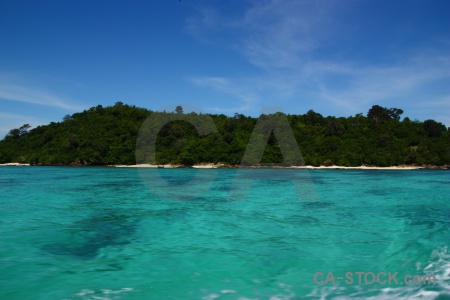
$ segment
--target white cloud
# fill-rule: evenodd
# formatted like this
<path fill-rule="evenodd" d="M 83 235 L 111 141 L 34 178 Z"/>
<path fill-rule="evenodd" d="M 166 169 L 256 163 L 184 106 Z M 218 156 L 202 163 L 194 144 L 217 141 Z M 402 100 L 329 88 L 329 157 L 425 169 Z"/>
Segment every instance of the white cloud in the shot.
<path fill-rule="evenodd" d="M 251 64 L 259 68 L 260 72 L 256 75 L 244 77 L 240 76 L 227 78 L 222 76 L 192 76 L 189 80 L 198 86 L 207 87 L 232 96 L 242 101 L 241 109 L 258 111 L 262 101 L 272 105 L 282 99 L 288 99 L 296 94 L 298 89 L 311 89 L 311 82 L 316 82 L 318 73 L 323 72 L 354 72 L 346 66 L 319 61 L 310 60 L 309 54 L 320 46 L 324 40 L 330 39 L 339 28 L 333 21 L 329 14 L 337 15 L 339 10 L 334 1 L 326 0 L 321 2 L 311 1 L 259 1 L 239 16 L 225 16 L 210 8 L 198 8 L 200 18 L 192 18 L 187 21 L 186 30 L 192 35 L 202 41 L 213 42 L 220 40 L 219 36 L 224 35 L 232 39 L 232 49 L 238 52 Z"/>
<path fill-rule="evenodd" d="M 11 113 L 12 102 L 17 102 L 27 104 L 32 104 L 62 110 L 61 115 L 70 112 L 82 110 L 82 106 L 76 105 L 52 92 L 39 88 L 35 88 L 36 84 L 30 84 L 28 80 L 22 74 L 14 73 L 0 73 L 0 103 L 2 103 L 3 111 L 0 111 L 0 139 L 3 139 L 6 134 L 13 128 L 18 128 L 24 124 L 29 124 L 34 128 L 40 125 L 48 124 L 51 120 L 46 118 L 49 116 L 48 110 L 36 110 L 37 114 L 32 117 L 27 115 L 31 105 L 26 105 L 26 110 L 21 114 Z"/>
<path fill-rule="evenodd" d="M 0 72 L 0 100 L 4 100 L 39 105 L 51 107 L 71 111 L 81 110 L 83 107 L 75 104 L 63 96 L 59 95 L 52 90 L 42 88 L 42 86 L 58 86 L 62 83 L 68 82 L 72 85 L 80 86 L 79 83 L 68 81 L 62 78 L 54 78 L 41 74 L 9 72 Z"/>
<path fill-rule="evenodd" d="M 243 56 L 249 64 L 257 67 L 258 71 L 252 75 L 228 77 L 220 76 L 192 76 L 189 81 L 199 86 L 210 88 L 238 99 L 247 110 L 259 111 L 256 106 L 280 101 L 284 104 L 295 101 L 302 106 L 306 100 L 312 98 L 317 106 L 332 110 L 333 114 L 347 115 L 366 111 L 374 104 L 405 108 L 417 102 L 435 101 L 448 91 L 437 91 L 434 86 L 440 81 L 450 81 L 450 57 L 448 50 L 449 44 L 443 41 L 440 49 L 411 48 L 404 52 L 403 57 L 391 58 L 390 64 L 381 65 L 371 61 L 370 57 L 358 60 L 351 57 L 336 59 L 331 47 L 345 42 L 356 24 L 346 23 L 345 14 L 354 12 L 354 1 L 345 1 L 272 0 L 256 2 L 240 15 L 226 16 L 212 9 L 201 9 L 201 18 L 189 20 L 187 28 L 188 32 L 204 41 L 221 41 L 217 36 L 225 35 L 232 45 L 232 49 Z M 440 111 L 430 111 L 431 117 Z"/>
<path fill-rule="evenodd" d="M 362 110 L 367 110 L 370 104 L 383 104 L 387 103 L 391 106 L 397 105 L 402 109 L 401 105 L 411 105 L 414 103 L 421 103 L 427 105 L 430 100 L 440 98 L 440 95 L 427 94 L 424 100 L 423 90 L 429 91 L 433 89 L 429 86 L 439 80 L 450 80 L 450 62 L 445 60 L 431 56 L 423 56 L 420 58 L 413 58 L 399 65 L 392 67 L 367 67 L 355 68 L 347 80 L 348 86 L 344 88 L 333 86 L 325 80 L 321 83 L 321 88 L 317 96 L 332 102 L 337 106 L 350 109 L 352 114 Z"/>
<path fill-rule="evenodd" d="M 11 101 L 15 101 L 33 104 L 48 106 L 69 110 L 78 110 L 83 108 L 77 105 L 74 105 L 60 97 L 53 94 L 47 91 L 43 90 L 5 82 L 0 82 L 0 99 L 3 99 Z"/>
<path fill-rule="evenodd" d="M 256 2 L 239 16 L 226 16 L 211 8 L 201 7 L 197 8 L 200 18 L 189 18 L 186 23 L 185 30 L 194 37 L 204 42 L 221 42 L 221 36 L 233 38 L 232 48 L 245 56 L 250 63 L 262 68 L 292 68 L 304 62 L 303 54 L 309 53 L 323 45 L 325 40 L 333 39 L 334 33 L 338 32 L 340 27 L 338 23 L 334 22 L 336 17 L 345 5 L 332 0 L 316 1 L 290 1 L 286 0 L 282 1 L 275 0 L 271 1 L 260 1 Z"/>
<path fill-rule="evenodd" d="M 239 50 L 246 56 L 251 63 L 263 68 L 292 68 L 297 66 L 307 60 L 307 55 L 318 48 L 323 44 L 325 39 L 332 37 L 332 33 L 339 29 L 337 25 L 333 22 L 338 12 L 338 10 L 333 1 L 328 1 L 269 1 L 256 3 L 254 7 L 250 8 L 245 14 L 242 24 L 244 38 Z M 334 18 L 330 18 L 332 13 Z"/>
<path fill-rule="evenodd" d="M 446 125 L 448 127 L 450 127 L 450 93 L 433 101 L 420 102 L 416 103 L 411 107 L 417 111 L 419 111 L 428 116 L 427 119 L 431 118 Z M 424 121 L 424 118 L 421 120 Z"/>
<path fill-rule="evenodd" d="M 228 79 L 221 77 L 192 77 L 188 79 L 197 86 L 208 87 L 230 95 L 239 99 L 244 103 L 238 107 L 227 108 L 211 107 L 206 109 L 218 112 L 235 112 L 237 111 L 242 112 L 247 111 L 256 100 L 257 96 L 251 91 L 246 89 L 244 85 L 239 85 L 232 81 Z"/>
<path fill-rule="evenodd" d="M 18 128 L 25 124 L 30 124 L 34 129 L 38 126 L 43 125 L 50 123 L 50 121 L 45 119 L 33 117 L 25 115 L 6 113 L 0 112 L 0 140 L 4 138 L 5 136 L 11 129 Z"/>

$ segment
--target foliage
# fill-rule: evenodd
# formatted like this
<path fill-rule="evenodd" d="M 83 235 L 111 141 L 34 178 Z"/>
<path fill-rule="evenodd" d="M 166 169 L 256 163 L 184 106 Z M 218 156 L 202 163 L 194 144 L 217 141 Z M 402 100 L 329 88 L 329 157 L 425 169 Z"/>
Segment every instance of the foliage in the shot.
<path fill-rule="evenodd" d="M 423 129 L 427 132 L 430 137 L 437 137 L 441 136 L 441 134 L 447 130 L 445 126 L 441 123 L 437 122 L 433 120 L 426 120 L 423 124 Z"/>
<path fill-rule="evenodd" d="M 407 164 L 428 164 L 439 165 L 450 164 L 450 133 L 444 125 L 433 120 L 427 120 L 423 123 L 405 118 L 400 122 L 401 109 L 372 106 L 366 117 L 361 114 L 345 118 L 325 117 L 311 110 L 302 115 L 293 115 L 275 114 L 282 119 L 287 118 L 294 137 L 298 144 L 305 164 L 315 165 L 332 164 L 347 166 L 371 165 L 384 166 Z M 172 113 L 156 112 L 117 102 L 114 106 L 104 107 L 100 105 L 78 113 L 64 116 L 63 121 L 31 129 L 31 125 L 26 124 L 18 129 L 12 129 L 0 143 L 0 163 L 17 162 L 37 164 L 82 165 L 135 164 L 136 137 L 145 119 L 153 114 L 163 120 L 165 116 L 184 116 L 181 105 Z M 267 141 L 260 163 L 282 163 L 284 160 L 278 139 L 285 139 L 289 130 L 285 128 L 277 133 L 254 132 L 257 119 L 236 113 L 231 118 L 224 115 L 208 115 L 214 122 L 218 132 L 200 135 L 192 124 L 181 120 L 171 121 L 161 127 L 156 139 L 155 160 L 150 162 L 159 164 L 172 163 L 190 165 L 203 162 L 216 163 L 220 162 L 233 165 L 240 164 L 252 134 L 261 135 L 262 146 Z M 263 115 L 262 118 L 271 118 Z"/>
<path fill-rule="evenodd" d="M 402 109 L 393 108 L 389 109 L 376 105 L 375 105 L 368 111 L 367 118 L 372 119 L 378 124 L 382 122 L 393 120 L 397 120 L 396 121 L 400 120 L 400 115 L 404 113 Z"/>
<path fill-rule="evenodd" d="M 176 105 L 175 112 L 178 114 L 182 114 L 183 113 L 183 109 L 182 106 L 178 105 L 177 107 Z"/>

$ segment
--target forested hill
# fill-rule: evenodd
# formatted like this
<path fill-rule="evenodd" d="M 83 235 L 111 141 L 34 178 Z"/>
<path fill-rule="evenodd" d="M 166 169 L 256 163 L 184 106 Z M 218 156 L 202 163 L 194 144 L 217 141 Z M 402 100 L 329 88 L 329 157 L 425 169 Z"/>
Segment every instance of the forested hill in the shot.
<path fill-rule="evenodd" d="M 407 117 L 401 120 L 402 109 L 389 109 L 374 105 L 365 116 L 361 114 L 345 118 L 325 117 L 311 110 L 302 115 L 286 115 L 304 159 L 305 165 L 325 165 L 358 166 L 362 165 L 391 166 L 407 164 L 426 165 L 450 165 L 450 131 L 444 125 L 433 120 L 428 120 L 424 122 L 412 121 Z M 33 129 L 27 124 L 17 129 L 12 129 L 0 143 L 0 163 L 15 162 L 48 165 L 83 165 L 136 164 L 135 151 L 137 134 L 144 120 L 152 114 L 183 114 L 181 106 L 174 112 L 155 112 L 118 102 L 115 106 L 107 107 L 97 106 L 79 113 L 65 116 L 62 121 Z M 218 132 L 199 137 L 195 127 L 185 121 L 171 121 L 160 130 L 156 143 L 156 163 L 161 164 L 169 163 L 189 165 L 205 162 L 212 163 L 240 164 L 257 119 L 236 113 L 233 117 L 222 115 L 208 115 L 213 119 Z M 277 140 L 272 134 L 266 147 L 262 163 L 281 163 L 283 159 Z"/>

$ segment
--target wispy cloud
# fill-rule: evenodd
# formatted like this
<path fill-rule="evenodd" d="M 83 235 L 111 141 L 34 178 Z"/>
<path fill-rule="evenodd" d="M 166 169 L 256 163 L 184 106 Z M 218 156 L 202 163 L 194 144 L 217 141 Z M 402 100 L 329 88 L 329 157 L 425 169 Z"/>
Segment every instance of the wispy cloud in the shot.
<path fill-rule="evenodd" d="M 34 128 L 40 125 L 48 124 L 53 119 L 48 119 L 49 111 L 55 112 L 61 110 L 61 115 L 71 112 L 78 111 L 85 108 L 81 106 L 73 103 L 65 98 L 60 96 L 53 92 L 41 88 L 37 88 L 35 84 L 30 84 L 29 80 L 22 74 L 15 73 L 11 74 L 0 73 L 0 104 L 2 104 L 2 111 L 0 111 L 0 140 L 13 128 L 18 128 L 24 124 L 29 124 Z M 27 105 L 21 114 L 11 112 L 12 102 L 37 105 L 52 108 L 41 111 L 37 109 L 34 115 L 30 117 L 29 113 L 35 111 Z M 54 80 L 49 81 L 54 82 Z"/>
<path fill-rule="evenodd" d="M 0 100 L 5 100 L 26 103 L 47 106 L 65 110 L 74 111 L 82 109 L 83 107 L 74 103 L 63 96 L 59 95 L 53 91 L 42 88 L 43 84 L 42 83 L 36 83 L 36 81 L 50 82 L 54 85 L 57 82 L 65 81 L 62 79 L 49 78 L 44 75 L 36 75 L 0 72 Z M 29 77 L 35 78 L 31 81 Z"/>
<path fill-rule="evenodd" d="M 254 92 L 249 90 L 245 88 L 245 85 L 238 85 L 234 82 L 229 79 L 221 77 L 192 77 L 188 79 L 193 83 L 198 86 L 212 88 L 219 91 L 240 99 L 244 103 L 240 107 L 227 109 L 227 111 L 230 111 L 238 109 L 240 111 L 246 111 L 250 108 L 251 104 L 257 101 L 257 96 Z M 215 111 L 220 111 L 218 107 L 208 108 Z"/>
<path fill-rule="evenodd" d="M 30 124 L 34 128 L 40 125 L 44 125 L 49 123 L 51 121 L 46 119 L 33 117 L 25 115 L 16 114 L 0 112 L 0 140 L 4 138 L 7 133 L 12 129 L 17 128 L 25 124 Z"/>
<path fill-rule="evenodd" d="M 197 8 L 199 17 L 187 19 L 185 30 L 191 35 L 205 42 L 219 42 L 225 38 L 232 38 L 231 47 L 245 56 L 250 63 L 262 68 L 292 68 L 304 60 L 301 54 L 307 54 L 323 45 L 325 40 L 333 39 L 333 34 L 339 31 L 341 26 L 335 22 L 336 17 L 345 5 L 332 0 L 316 1 L 292 1 L 256 1 L 241 14 L 233 15 L 223 15 L 213 8 L 201 6 Z"/>
<path fill-rule="evenodd" d="M 450 127 L 450 92 L 446 95 L 438 98 L 432 101 L 421 102 L 415 103 L 412 107 L 413 110 L 420 111 L 428 116 L 432 115 L 435 120 L 443 123 Z"/>
<path fill-rule="evenodd" d="M 55 95 L 50 92 L 39 89 L 22 86 L 15 84 L 6 83 L 0 82 L 0 99 L 3 99 L 11 101 L 15 101 L 33 104 L 49 106 L 69 110 L 78 110 L 82 108 L 77 105 L 71 104 L 69 101 L 65 100 L 61 97 Z"/>
<path fill-rule="evenodd" d="M 354 1 L 338 2 L 330 0 L 320 1 L 296 0 L 288 1 L 271 0 L 255 2 L 242 13 L 227 17 L 212 9 L 199 9 L 200 18 L 189 20 L 187 30 L 194 36 L 204 41 L 213 40 L 221 40 L 217 36 L 226 36 L 233 50 L 242 55 L 248 63 L 259 69 L 252 75 L 231 77 L 217 76 L 191 76 L 190 81 L 199 86 L 208 87 L 236 98 L 249 110 L 265 102 L 283 99 L 287 102 L 300 101 L 307 97 L 313 98 L 318 107 L 333 108 L 334 112 L 346 115 L 366 111 L 369 104 L 410 105 L 414 102 L 436 101 L 450 91 L 435 91 L 435 85 L 441 81 L 450 81 L 450 57 L 447 44 L 443 41 L 441 50 L 421 48 L 411 48 L 400 57 L 394 58 L 388 63 L 378 64 L 367 57 L 363 60 L 347 56 L 341 57 L 330 49 L 339 44 L 339 49 L 346 49 L 341 44 L 346 42 L 355 24 L 345 23 L 345 17 L 354 7 Z"/>
<path fill-rule="evenodd" d="M 257 1 L 240 15 L 229 17 L 222 15 L 213 9 L 203 7 L 198 10 L 200 17 L 196 19 L 192 18 L 187 21 L 186 30 L 195 37 L 203 41 L 216 41 L 221 39 L 216 36 L 226 35 L 231 38 L 231 48 L 246 58 L 247 62 L 261 70 L 256 75 L 244 77 L 228 77 L 194 76 L 189 79 L 198 86 L 208 87 L 227 94 L 244 102 L 244 106 L 249 110 L 264 102 L 271 102 L 289 98 L 297 95 L 299 90 L 306 91 L 311 89 L 313 84 L 321 83 L 320 74 L 338 72 L 347 74 L 355 71 L 349 66 L 311 59 L 311 54 L 328 40 L 333 38 L 333 34 L 339 31 L 340 26 L 336 22 L 336 17 L 342 9 L 343 5 L 337 6 L 334 0 L 326 0 L 321 2 L 313 1 Z"/>
<path fill-rule="evenodd" d="M 321 47 L 326 39 L 330 39 L 339 28 L 338 23 L 335 22 L 340 7 L 344 5 L 336 6 L 334 1 L 325 0 L 323 1 L 265 1 L 257 3 L 246 12 L 242 21 L 243 37 L 238 50 L 244 54 L 252 64 L 264 68 L 294 68 L 308 60 L 308 54 Z"/>
<path fill-rule="evenodd" d="M 326 99 L 336 104 L 344 107 L 356 109 L 367 108 L 367 104 L 374 104 L 374 100 L 381 104 L 385 101 L 392 103 L 404 104 L 408 101 L 430 101 L 430 99 L 422 99 L 426 96 L 421 92 L 424 86 L 428 92 L 432 87 L 426 88 L 437 81 L 450 79 L 450 65 L 449 61 L 438 57 L 421 55 L 421 57 L 412 58 L 396 66 L 386 67 L 380 67 L 368 66 L 355 68 L 346 79 L 347 85 L 345 88 L 338 86 L 334 86 L 327 81 L 326 77 L 321 79 L 320 90 L 317 95 L 320 98 Z M 427 93 L 426 97 L 437 97 Z M 340 75 L 345 77 L 345 73 Z"/>

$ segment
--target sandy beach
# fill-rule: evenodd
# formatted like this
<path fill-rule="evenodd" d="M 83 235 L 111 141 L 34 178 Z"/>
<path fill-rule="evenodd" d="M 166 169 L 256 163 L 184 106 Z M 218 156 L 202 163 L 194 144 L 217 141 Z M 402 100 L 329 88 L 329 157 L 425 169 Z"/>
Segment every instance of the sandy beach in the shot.
<path fill-rule="evenodd" d="M 335 165 L 331 166 L 314 166 L 309 165 L 305 166 L 296 166 L 284 167 L 276 166 L 271 168 L 302 169 L 317 169 L 324 170 L 328 169 L 359 170 L 411 170 L 426 169 L 426 167 L 416 166 L 393 166 L 387 167 L 365 166 L 358 166 L 354 167 L 338 166 Z M 136 165 L 111 165 L 111 167 L 128 168 L 184 168 L 184 166 L 167 164 L 168 165 L 138 164 Z M 192 168 L 202 169 L 223 168 L 270 168 L 266 166 L 251 166 L 247 167 L 237 166 L 232 166 L 224 164 L 201 164 L 197 165 L 193 165 Z"/>
<path fill-rule="evenodd" d="M 405 165 L 384 167 L 372 166 L 355 166 L 351 167 L 334 165 L 330 166 L 313 166 L 309 165 L 301 166 L 269 166 L 263 165 L 249 166 L 231 165 L 220 163 L 215 164 L 213 163 L 204 163 L 191 166 L 189 168 L 202 169 L 231 168 L 247 168 L 251 169 L 264 168 L 291 169 L 300 169 L 323 170 L 408 170 L 431 169 L 450 169 L 450 166 L 433 166 L 429 165 L 423 166 L 415 166 Z M 168 169 L 175 168 L 186 168 L 186 166 L 174 164 L 154 165 L 156 164 L 137 164 L 133 165 L 107 165 L 107 167 L 126 168 L 164 168 Z M 5 164 L 0 164 L 0 166 L 30 166 L 30 164 L 16 163 L 3 163 Z"/>
<path fill-rule="evenodd" d="M 169 164 L 163 165 L 144 164 L 138 164 L 134 165 L 107 165 L 111 167 L 126 168 L 176 168 L 179 166 Z"/>
<path fill-rule="evenodd" d="M 163 165 L 143 164 L 138 164 L 136 165 L 110 165 L 111 167 L 128 168 L 184 168 L 184 166 L 180 165 L 175 165 L 169 164 Z M 218 165 L 212 164 L 198 164 L 200 165 L 195 165 L 191 167 L 193 168 L 204 169 L 208 169 L 221 167 L 225 167 L 225 165 L 221 164 L 216 164 Z"/>
<path fill-rule="evenodd" d="M 411 170 L 424 169 L 424 167 L 416 166 L 396 166 L 386 167 L 366 166 L 348 167 L 342 166 L 338 166 L 332 165 L 334 166 L 317 166 L 319 167 L 313 166 L 296 166 L 290 167 L 288 168 L 299 169 L 339 169 L 358 170 Z"/>

